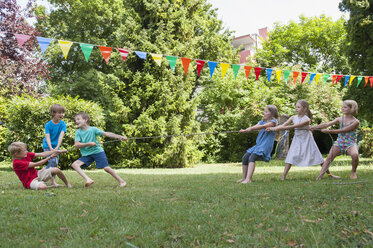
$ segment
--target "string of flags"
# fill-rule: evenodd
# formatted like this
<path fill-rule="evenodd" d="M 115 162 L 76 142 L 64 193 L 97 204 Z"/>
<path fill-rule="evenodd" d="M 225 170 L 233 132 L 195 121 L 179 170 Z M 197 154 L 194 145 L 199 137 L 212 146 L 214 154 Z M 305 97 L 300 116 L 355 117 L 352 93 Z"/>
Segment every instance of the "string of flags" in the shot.
<path fill-rule="evenodd" d="M 351 87 L 353 81 L 357 77 L 357 82 L 356 86 L 358 88 L 364 78 L 364 87 L 366 87 L 369 81 L 371 88 L 373 88 L 373 76 L 340 75 L 336 74 L 316 73 L 294 71 L 260 67 L 255 67 L 244 65 L 224 63 L 220 63 L 222 78 L 224 78 L 228 69 L 231 65 L 236 80 L 239 70 L 243 67 L 245 71 L 246 78 L 248 79 L 251 71 L 253 69 L 257 81 L 263 68 L 266 72 L 268 82 L 270 81 L 274 72 L 278 83 L 280 83 L 282 74 L 284 75 L 284 82 L 287 83 L 292 72 L 293 84 L 296 84 L 299 74 L 302 85 L 309 74 L 309 78 L 308 85 L 313 82 L 317 85 L 321 77 L 325 85 L 331 76 L 332 82 L 331 86 L 337 85 L 340 79 L 344 77 L 344 87 L 348 86 Z M 141 59 L 146 59 L 148 54 L 150 55 L 157 65 L 161 66 L 162 59 L 165 58 L 168 62 L 171 69 L 175 71 L 177 60 L 180 59 L 186 76 L 192 59 L 183 57 L 171 56 L 160 54 L 150 53 L 142 51 L 132 51 L 122 48 L 116 47 L 124 62 L 130 53 L 133 52 Z M 70 49 L 73 43 L 78 43 L 82 51 L 87 62 L 88 62 L 93 49 L 97 46 L 101 53 L 107 65 L 114 47 L 102 46 L 70 41 L 61 40 L 57 40 L 65 59 L 67 59 Z M 219 62 L 202 60 L 198 59 L 193 59 L 197 65 L 197 75 L 199 76 L 201 71 L 207 61 L 211 78 Z M 51 42 L 56 39 L 35 36 L 36 39 L 42 52 L 44 54 Z M 21 47 L 33 36 L 29 35 L 13 33 L 20 47 Z M 5 33 L 0 31 L 0 34 Z"/>

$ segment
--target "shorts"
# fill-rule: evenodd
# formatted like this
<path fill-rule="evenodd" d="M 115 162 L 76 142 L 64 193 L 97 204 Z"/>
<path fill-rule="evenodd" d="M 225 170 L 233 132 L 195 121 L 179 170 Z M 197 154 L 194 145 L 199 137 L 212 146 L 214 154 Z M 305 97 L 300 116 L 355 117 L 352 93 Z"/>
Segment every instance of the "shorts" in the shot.
<path fill-rule="evenodd" d="M 96 162 L 96 167 L 97 169 L 101 169 L 106 167 L 109 166 L 108 161 L 106 155 L 104 151 L 103 151 L 99 153 L 86 156 L 82 156 L 81 158 L 77 159 L 81 161 L 85 164 L 81 167 L 84 168 L 86 168 L 90 166 L 93 162 Z"/>
<path fill-rule="evenodd" d="M 56 157 L 49 159 L 48 162 L 47 166 L 44 168 L 56 167 L 58 166 L 59 156 L 56 156 Z M 43 148 L 44 151 L 50 151 L 50 149 L 48 148 Z"/>
<path fill-rule="evenodd" d="M 44 168 L 38 171 L 38 177 L 33 180 L 30 185 L 30 189 L 34 190 L 38 190 L 38 187 L 42 184 L 46 184 L 44 183 L 52 178 L 51 168 Z"/>
<path fill-rule="evenodd" d="M 248 165 L 248 163 L 253 162 L 255 162 L 257 160 L 262 160 L 260 156 L 254 153 L 251 154 L 251 153 L 246 152 L 242 158 L 242 165 Z"/>
<path fill-rule="evenodd" d="M 357 144 L 353 141 L 346 141 L 338 138 L 334 143 L 333 146 L 334 146 L 338 147 L 341 151 L 342 154 L 347 154 L 347 150 L 352 147 L 356 145 L 357 147 Z"/>

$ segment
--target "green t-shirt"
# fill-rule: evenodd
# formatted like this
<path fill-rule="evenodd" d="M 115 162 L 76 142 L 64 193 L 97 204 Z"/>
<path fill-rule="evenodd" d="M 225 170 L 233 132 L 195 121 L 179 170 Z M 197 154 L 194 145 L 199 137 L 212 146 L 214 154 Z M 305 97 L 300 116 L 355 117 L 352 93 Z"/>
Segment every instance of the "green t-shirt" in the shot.
<path fill-rule="evenodd" d="M 103 131 L 95 127 L 93 127 L 89 126 L 87 130 L 83 131 L 80 127 L 76 132 L 75 135 L 75 141 L 78 141 L 82 143 L 94 142 L 98 145 L 92 147 L 90 146 L 80 148 L 80 153 L 81 151 L 82 156 L 88 156 L 94 154 L 100 153 L 100 152 L 104 151 L 97 139 L 97 136 L 102 136 Z"/>

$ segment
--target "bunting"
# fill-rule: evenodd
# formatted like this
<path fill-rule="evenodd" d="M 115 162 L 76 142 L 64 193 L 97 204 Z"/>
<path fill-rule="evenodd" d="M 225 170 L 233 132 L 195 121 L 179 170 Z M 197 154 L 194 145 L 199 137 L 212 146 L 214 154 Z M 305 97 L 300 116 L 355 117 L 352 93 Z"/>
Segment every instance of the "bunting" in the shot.
<path fill-rule="evenodd" d="M 307 72 L 301 72 L 301 78 L 302 76 L 301 83 L 302 84 L 303 83 L 305 79 L 308 74 Z"/>
<path fill-rule="evenodd" d="M 277 82 L 280 83 L 281 76 L 282 70 L 276 70 L 276 72 Z"/>
<path fill-rule="evenodd" d="M 373 77 L 369 77 L 370 83 L 371 88 L 373 88 Z"/>
<path fill-rule="evenodd" d="M 338 75 L 332 75 L 332 86 L 334 86 L 337 76 Z"/>
<path fill-rule="evenodd" d="M 299 74 L 299 72 L 295 71 L 293 71 L 293 84 L 296 84 L 296 81 Z"/>
<path fill-rule="evenodd" d="M 262 69 L 261 67 L 255 67 L 254 69 L 256 77 L 256 80 L 260 79 L 259 78 L 260 73 Z"/>
<path fill-rule="evenodd" d="M 350 75 L 346 75 L 345 78 L 344 87 L 345 87 L 350 79 Z"/>
<path fill-rule="evenodd" d="M 325 74 L 324 77 L 324 83 L 326 86 L 327 81 L 330 76 L 330 74 Z"/>
<path fill-rule="evenodd" d="M 338 75 L 336 80 L 335 85 L 336 85 L 343 76 L 344 75 Z"/>
<path fill-rule="evenodd" d="M 176 61 L 177 63 L 177 57 L 175 56 L 166 56 L 166 60 L 167 59 L 172 70 L 175 71 Z"/>
<path fill-rule="evenodd" d="M 69 41 L 66 41 L 58 40 L 58 42 L 63 53 L 66 61 L 67 57 L 67 56 L 71 47 L 73 43 Z"/>
<path fill-rule="evenodd" d="M 245 72 L 245 73 L 247 80 L 248 80 L 252 66 L 244 66 Z"/>
<path fill-rule="evenodd" d="M 191 59 L 189 58 L 181 58 L 182 63 L 185 73 L 186 76 L 189 68 L 189 65 L 191 61 Z"/>
<path fill-rule="evenodd" d="M 19 46 L 22 47 L 25 42 L 31 38 L 31 36 L 22 34 L 14 34 L 14 36 L 15 36 Z"/>
<path fill-rule="evenodd" d="M 267 79 L 269 83 L 271 78 L 271 77 L 273 70 L 274 69 L 267 68 L 266 72 L 267 70 Z"/>
<path fill-rule="evenodd" d="M 135 51 L 135 54 L 141 59 L 145 60 L 147 55 L 147 53 L 145 52 L 139 51 Z"/>
<path fill-rule="evenodd" d="M 356 87 L 358 87 L 359 86 L 361 82 L 363 77 L 361 76 L 358 77 L 358 82 Z"/>
<path fill-rule="evenodd" d="M 320 78 L 322 74 L 318 73 L 317 75 L 316 73 L 315 84 L 317 85 Z"/>
<path fill-rule="evenodd" d="M 128 56 L 130 51 L 126 49 L 121 48 L 117 48 L 117 49 L 119 52 L 124 62 L 126 60 L 127 56 Z"/>
<path fill-rule="evenodd" d="M 41 37 L 36 36 L 38 37 L 36 37 L 38 42 L 39 46 L 43 53 L 45 52 L 52 40 L 53 39 Z"/>
<path fill-rule="evenodd" d="M 351 85 L 352 81 L 357 77 L 355 76 L 351 76 L 349 83 L 349 87 L 351 87 Z"/>
<path fill-rule="evenodd" d="M 94 46 L 90 44 L 81 43 L 79 44 L 84 55 L 87 62 L 88 62 L 89 58 L 94 47 Z"/>
<path fill-rule="evenodd" d="M 287 84 L 288 78 L 290 74 L 290 70 L 285 70 L 284 72 L 284 76 L 285 84 Z"/>
<path fill-rule="evenodd" d="M 223 80 L 228 69 L 230 64 L 224 63 L 220 63 L 222 70 L 221 69 L 222 76 L 222 78 Z"/>
<path fill-rule="evenodd" d="M 309 85 L 310 85 L 316 75 L 316 73 L 311 73 L 310 76 Z M 317 83 L 316 82 L 316 84 L 317 84 Z"/>
<path fill-rule="evenodd" d="M 233 64 L 232 63 L 232 67 L 235 79 L 236 81 L 238 73 L 241 67 L 241 65 Z"/>
<path fill-rule="evenodd" d="M 108 64 L 112 50 L 112 47 L 99 46 L 99 50 L 100 50 L 103 57 L 106 63 L 107 64 Z"/>
<path fill-rule="evenodd" d="M 196 60 L 197 66 L 197 75 L 199 76 L 202 69 L 205 63 L 205 61 L 201 60 Z"/>
<path fill-rule="evenodd" d="M 366 86 L 368 82 L 369 77 L 367 76 L 364 77 L 365 83 L 364 87 L 366 87 Z"/>
<path fill-rule="evenodd" d="M 209 61 L 208 63 L 210 71 L 210 76 L 212 79 L 212 76 L 217 65 L 217 62 L 215 62 Z"/>

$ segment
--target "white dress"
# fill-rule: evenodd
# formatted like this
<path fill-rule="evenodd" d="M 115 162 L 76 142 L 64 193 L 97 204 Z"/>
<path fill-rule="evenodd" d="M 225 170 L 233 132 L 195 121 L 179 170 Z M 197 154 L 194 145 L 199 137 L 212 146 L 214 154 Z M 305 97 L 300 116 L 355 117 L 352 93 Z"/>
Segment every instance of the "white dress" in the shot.
<path fill-rule="evenodd" d="M 324 160 L 320 152 L 314 139 L 311 131 L 305 130 L 300 130 L 297 128 L 295 128 L 294 136 L 286 158 L 284 163 L 286 163 L 298 166 L 303 167 L 323 164 Z M 298 124 L 305 121 L 310 120 L 308 116 L 299 117 L 297 115 L 293 117 L 293 123 Z M 300 129 L 305 129 L 309 126 L 303 126 L 305 127 L 300 127 Z"/>

